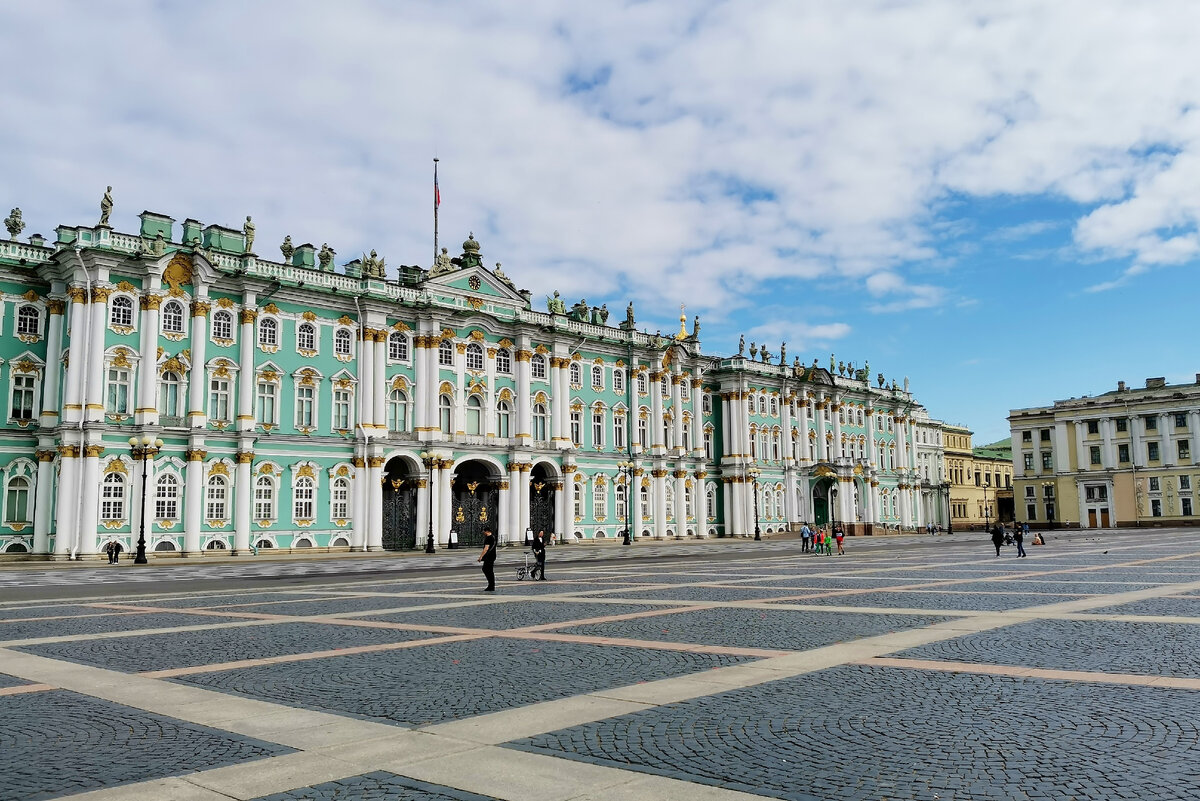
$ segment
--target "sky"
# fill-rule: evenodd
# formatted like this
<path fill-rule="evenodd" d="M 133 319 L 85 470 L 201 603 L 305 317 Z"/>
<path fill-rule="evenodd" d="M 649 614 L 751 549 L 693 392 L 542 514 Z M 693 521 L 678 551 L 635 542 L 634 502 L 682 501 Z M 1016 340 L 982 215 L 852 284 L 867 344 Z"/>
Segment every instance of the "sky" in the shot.
<path fill-rule="evenodd" d="M 256 251 L 270 259 L 282 237 L 334 247 L 340 264 L 374 248 L 392 265 L 432 262 L 432 158 L 439 157 L 441 242 L 455 254 L 472 231 L 485 257 L 541 300 L 557 288 L 568 302 L 607 303 L 619 318 L 630 299 L 647 330 L 677 331 L 680 303 L 701 319 L 704 352 L 718 356 L 736 351 L 739 336 L 809 362 L 835 357 L 904 381 L 935 418 L 972 428 L 978 445 L 1008 436 L 1008 410 L 1114 389 L 1118 380 L 1195 381 L 1200 249 L 1200 64 L 1195 48 L 1200 2 L 1101 0 L 829 3 L 809 0 L 510 2 L 69 2 L 0 3 L 0 50 L 9 66 L 0 89 L 0 211 L 21 206 L 30 233 L 96 222 L 103 187 L 113 185 L 115 228 L 133 232 L 142 209 L 236 227 L 250 214 L 257 225 Z"/>

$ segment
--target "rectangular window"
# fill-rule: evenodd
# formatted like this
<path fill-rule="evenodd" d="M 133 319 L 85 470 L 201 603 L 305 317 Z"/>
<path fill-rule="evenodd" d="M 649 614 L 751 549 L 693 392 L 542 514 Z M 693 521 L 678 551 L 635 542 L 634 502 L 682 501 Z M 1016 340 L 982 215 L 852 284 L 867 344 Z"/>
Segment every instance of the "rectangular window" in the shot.
<path fill-rule="evenodd" d="M 1045 471 L 1049 471 L 1053 469 L 1053 465 L 1052 454 L 1049 452 L 1041 452 L 1042 469 Z"/>
<path fill-rule="evenodd" d="M 1050 429 L 1042 429 L 1040 432 L 1040 440 L 1044 442 L 1049 442 L 1051 438 L 1051 433 Z"/>
<path fill-rule="evenodd" d="M 593 491 L 593 519 L 602 520 L 606 518 L 606 485 L 596 485 Z"/>
<path fill-rule="evenodd" d="M 1193 512 L 1192 507 L 1192 498 L 1181 498 L 1181 514 L 1184 516 L 1192 516 Z"/>
<path fill-rule="evenodd" d="M 34 416 L 34 376 L 18 375 L 13 377 L 13 391 L 11 409 L 11 418 L 17 420 L 32 420 Z"/>
<path fill-rule="evenodd" d="M 1177 442 L 1178 448 L 1178 459 L 1181 461 L 1190 460 L 1190 440 L 1181 440 Z"/>
<path fill-rule="evenodd" d="M 613 389 L 616 394 L 624 394 L 626 390 L 625 383 L 625 374 L 623 370 L 617 369 L 613 371 Z"/>
<path fill-rule="evenodd" d="M 1089 435 L 1098 434 L 1099 430 L 1098 421 L 1087 421 L 1087 432 Z"/>
<path fill-rule="evenodd" d="M 315 391 L 313 387 L 302 386 L 297 389 L 295 423 L 295 428 L 314 428 L 314 397 Z"/>
<path fill-rule="evenodd" d="M 340 431 L 348 431 L 351 426 L 351 394 L 349 390 L 343 389 L 336 389 L 333 395 L 333 422 L 332 429 Z"/>
<path fill-rule="evenodd" d="M 582 413 L 576 410 L 571 412 L 570 417 L 570 433 L 571 439 L 575 447 L 582 447 Z"/>
<path fill-rule="evenodd" d="M 1181 491 L 1189 491 L 1191 488 L 1191 475 L 1181 475 L 1179 478 L 1179 487 Z"/>
<path fill-rule="evenodd" d="M 1153 415 L 1144 417 L 1145 425 L 1145 430 L 1150 431 L 1157 430 L 1157 417 Z"/>
<path fill-rule="evenodd" d="M 1151 442 L 1147 444 L 1147 457 L 1149 461 L 1159 461 L 1159 445 L 1155 442 Z"/>
<path fill-rule="evenodd" d="M 1055 504 L 1048 501 L 1045 505 L 1045 510 L 1046 520 L 1051 521 L 1055 520 Z M 1034 519 L 1032 516 L 1030 519 Z"/>
<path fill-rule="evenodd" d="M 1176 428 L 1185 428 L 1187 424 L 1186 414 L 1182 413 L 1177 413 L 1173 415 L 1174 419 L 1174 424 Z"/>
<path fill-rule="evenodd" d="M 619 451 L 623 451 L 627 448 L 626 425 L 626 416 L 614 416 L 614 436 L 613 438 L 614 448 Z"/>
<path fill-rule="evenodd" d="M 1032 442 L 1032 431 L 1027 430 L 1022 432 L 1022 442 Z"/>
<path fill-rule="evenodd" d="M 1035 498 L 1035 488 L 1031 485 L 1024 487 L 1025 491 L 1024 493 L 1026 498 Z"/>
<path fill-rule="evenodd" d="M 1027 504 L 1026 520 L 1033 521 L 1037 519 L 1036 512 L 1037 508 L 1035 504 Z"/>
<path fill-rule="evenodd" d="M 1152 492 L 1160 491 L 1160 477 L 1149 477 L 1149 490 Z"/>
<path fill-rule="evenodd" d="M 1128 427 L 1128 423 L 1127 418 L 1117 418 L 1115 422 L 1116 422 L 1116 432 L 1126 432 Z"/>
<path fill-rule="evenodd" d="M 1089 449 L 1090 459 L 1091 465 L 1101 465 L 1101 450 L 1099 446 L 1092 446 Z"/>
<path fill-rule="evenodd" d="M 230 384 L 228 379 L 215 377 L 210 380 L 209 419 L 213 421 L 224 422 L 229 420 L 229 406 Z"/>
<path fill-rule="evenodd" d="M 1033 470 L 1034 463 L 1033 462 L 1033 454 L 1027 453 L 1023 455 L 1024 464 L 1024 468 L 1027 472 Z"/>
<path fill-rule="evenodd" d="M 1162 501 L 1159 499 L 1151 499 L 1151 515 L 1154 517 L 1162 517 Z"/>
<path fill-rule="evenodd" d="M 346 479 L 339 479 L 333 483 L 331 495 L 331 517 L 336 520 L 342 520 L 349 517 L 349 485 Z"/>
<path fill-rule="evenodd" d="M 604 414 L 601 412 L 595 412 L 593 416 L 592 446 L 598 448 L 603 447 L 604 443 Z"/>
<path fill-rule="evenodd" d="M 1129 444 L 1118 444 L 1118 460 L 1122 463 L 1129 463 Z"/>
<path fill-rule="evenodd" d="M 109 368 L 108 373 L 108 389 L 106 403 L 106 410 L 108 414 L 120 414 L 124 415 L 129 413 L 129 402 L 130 374 L 128 370 L 120 368 Z"/>
<path fill-rule="evenodd" d="M 260 424 L 277 425 L 277 401 L 278 385 L 270 381 L 260 381 L 257 386 L 257 419 Z"/>
<path fill-rule="evenodd" d="M 1047 499 L 1053 499 L 1055 494 L 1055 488 L 1053 484 L 1049 484 L 1044 487 L 1043 496 Z"/>

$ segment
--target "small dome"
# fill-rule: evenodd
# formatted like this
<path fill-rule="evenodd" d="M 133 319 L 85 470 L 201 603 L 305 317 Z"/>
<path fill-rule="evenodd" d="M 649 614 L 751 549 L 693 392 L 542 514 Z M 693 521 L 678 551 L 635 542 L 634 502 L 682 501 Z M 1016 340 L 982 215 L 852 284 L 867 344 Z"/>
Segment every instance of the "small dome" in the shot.
<path fill-rule="evenodd" d="M 465 253 L 479 253 L 479 243 L 474 239 L 472 231 L 466 241 L 464 241 L 462 246 Z"/>

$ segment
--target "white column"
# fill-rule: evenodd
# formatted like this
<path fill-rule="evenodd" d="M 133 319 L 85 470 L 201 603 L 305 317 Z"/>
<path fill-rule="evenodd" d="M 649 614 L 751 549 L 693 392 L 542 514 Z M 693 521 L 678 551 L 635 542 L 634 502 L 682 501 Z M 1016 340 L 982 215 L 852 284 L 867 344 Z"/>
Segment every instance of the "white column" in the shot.
<path fill-rule="evenodd" d="M 189 449 L 186 454 L 185 480 L 183 512 L 184 526 L 184 555 L 201 555 L 201 528 L 204 516 L 203 503 L 204 471 L 204 459 L 207 455 L 203 450 Z"/>
<path fill-rule="evenodd" d="M 62 558 L 69 554 L 75 537 L 79 534 L 77 515 L 79 511 L 79 473 L 82 465 L 79 448 L 73 445 L 63 445 L 59 450 L 60 457 L 58 487 L 58 501 L 56 509 L 54 554 Z"/>
<path fill-rule="evenodd" d="M 202 290 L 198 290 L 198 296 L 191 306 L 191 362 L 188 374 L 187 420 L 190 428 L 205 429 L 206 423 L 205 387 L 207 375 L 206 366 L 206 348 L 208 340 L 207 318 L 210 308 L 209 304 L 203 299 Z M 199 540 L 197 532 L 196 544 L 199 551 Z"/>
<path fill-rule="evenodd" d="M 442 460 L 439 479 L 440 530 L 435 531 L 435 539 L 439 546 L 445 547 L 449 541 L 449 532 L 454 524 L 454 518 L 452 490 L 452 473 L 450 460 Z"/>
<path fill-rule="evenodd" d="M 663 417 L 663 402 L 661 388 L 662 373 L 651 372 L 649 377 L 650 381 L 651 410 L 650 435 L 651 450 L 653 454 L 660 455 L 665 452 Z"/>
<path fill-rule="evenodd" d="M 356 388 L 357 394 L 357 424 L 368 438 L 373 435 L 375 415 L 374 408 L 374 388 L 377 382 L 375 374 L 375 361 L 373 357 L 374 331 L 366 327 L 360 318 L 360 334 L 358 338 L 357 369 L 359 384 Z"/>
<path fill-rule="evenodd" d="M 382 486 L 384 458 L 380 456 L 369 456 L 367 460 L 366 502 L 367 506 L 366 510 L 368 523 L 367 536 L 367 551 L 383 551 L 382 540 L 382 515 L 383 497 Z"/>
<path fill-rule="evenodd" d="M 80 345 L 91 345 L 92 351 L 87 361 L 88 379 L 87 391 L 88 397 L 83 399 L 85 410 L 85 419 L 92 422 L 103 422 L 105 411 L 104 366 L 103 347 L 108 298 L 110 290 L 102 287 L 92 287 L 92 312 L 90 316 L 90 342 Z M 95 541 L 95 530 L 93 526 L 89 540 Z"/>
<path fill-rule="evenodd" d="M 47 301 L 48 314 L 46 332 L 47 345 L 45 370 L 42 385 L 42 401 L 40 407 L 40 422 L 43 429 L 55 426 L 59 420 L 59 385 L 62 368 L 61 364 L 64 311 L 65 305 L 62 299 L 52 298 Z"/>
<path fill-rule="evenodd" d="M 1078 419 L 1074 421 L 1076 440 L 1077 469 L 1082 470 L 1090 469 L 1090 464 L 1085 436 L 1085 426 L 1082 420 Z"/>
<path fill-rule="evenodd" d="M 1188 413 L 1188 425 L 1190 441 L 1189 443 L 1191 454 L 1191 458 L 1192 464 L 1200 464 L 1200 411 L 1191 409 Z"/>
<path fill-rule="evenodd" d="M 442 488 L 443 476 L 439 460 L 435 458 L 429 471 L 430 495 L 430 504 L 429 513 L 432 518 L 432 529 L 435 546 L 442 541 L 441 533 L 443 525 Z M 422 536 L 427 538 L 430 528 L 422 531 Z"/>
<path fill-rule="evenodd" d="M 367 529 L 368 523 L 366 508 L 366 464 L 364 456 L 360 455 L 361 448 L 356 446 L 356 452 L 352 462 L 354 471 L 351 483 L 351 488 L 353 509 L 351 521 L 352 528 L 351 535 L 351 550 L 357 552 L 366 550 Z M 419 545 L 421 537 L 421 522 L 420 499 L 424 492 L 419 489 L 418 498 L 418 515 L 417 528 Z"/>
<path fill-rule="evenodd" d="M 254 294 L 247 292 L 244 297 L 245 307 L 240 314 L 240 335 L 237 410 L 238 408 L 238 430 L 252 431 L 254 426 L 253 410 L 254 390 L 256 375 L 254 352 L 256 341 L 256 326 L 257 312 L 252 308 L 254 301 Z M 201 371 L 200 380 L 199 405 L 194 409 L 205 409 L 204 396 L 205 372 Z M 278 336 L 283 337 L 283 332 L 279 331 Z"/>
<path fill-rule="evenodd" d="M 55 451 L 48 449 L 37 449 L 36 456 L 38 461 L 34 504 L 33 535 L 32 553 L 44 554 L 49 552 L 50 516 L 55 479 L 53 462 Z M 57 366 L 57 362 L 52 362 L 47 365 Z"/>
<path fill-rule="evenodd" d="M 466 343 L 456 343 L 454 361 L 455 385 L 455 403 L 453 409 L 453 420 L 452 431 L 456 434 L 465 434 L 466 427 L 465 422 L 466 396 L 465 373 L 465 357 Z"/>
<path fill-rule="evenodd" d="M 1114 423 L 1112 418 L 1107 417 L 1100 420 L 1100 429 L 1103 439 L 1102 464 L 1105 469 L 1115 469 L 1117 465 L 1115 455 L 1115 451 L 1113 439 L 1114 435 Z"/>
<path fill-rule="evenodd" d="M 431 471 L 427 471 L 418 478 L 417 491 L 416 541 L 419 548 L 424 546 L 427 542 L 430 521 Z M 361 484 L 365 482 L 365 472 L 363 468 L 356 469 L 357 482 Z"/>
<path fill-rule="evenodd" d="M 551 390 L 551 412 L 550 435 L 552 448 L 569 447 L 565 421 L 569 402 L 569 374 L 565 368 L 569 361 L 556 356 L 549 359 L 549 371 Z M 564 380 L 564 374 L 568 374 L 568 380 Z"/>
<path fill-rule="evenodd" d="M 677 372 L 673 371 L 670 375 L 671 383 L 672 418 L 673 440 L 675 449 L 681 449 L 683 442 L 682 432 L 683 428 L 683 414 L 681 384 L 685 379 Z"/>
<path fill-rule="evenodd" d="M 518 492 L 520 513 L 518 522 L 522 543 L 524 538 L 524 534 L 530 525 L 530 482 L 532 465 L 528 463 L 521 463 L 520 467 Z M 568 507 L 567 516 L 572 523 L 566 536 L 570 536 L 570 532 L 573 531 L 573 518 L 571 514 L 571 507 Z M 569 499 L 570 494 L 573 490 L 573 483 L 570 488 L 565 489 Z"/>
<path fill-rule="evenodd" d="M 252 515 L 253 483 L 251 475 L 254 453 L 248 449 L 252 446 L 247 442 L 242 450 L 237 453 L 235 472 L 236 480 L 233 490 L 234 500 L 234 555 L 247 555 L 253 536 L 251 531 Z"/>
<path fill-rule="evenodd" d="M 1133 451 L 1133 462 L 1135 467 L 1140 469 L 1146 467 L 1146 450 L 1142 431 L 1143 419 L 1138 416 L 1131 416 L 1129 419 L 1129 429 L 1131 436 Z"/>
<path fill-rule="evenodd" d="M 735 519 L 732 487 L 732 483 L 727 480 L 722 480 L 723 496 L 723 507 L 724 519 L 723 534 L 727 537 L 735 536 L 733 520 Z"/>
<path fill-rule="evenodd" d="M 82 476 L 81 480 L 82 504 L 79 518 L 77 551 L 79 555 L 84 556 L 96 553 L 97 528 L 99 511 L 98 504 L 99 477 L 100 446 L 89 445 L 84 448 L 84 457 L 82 461 Z M 132 488 L 133 482 L 129 481 L 127 487 Z M 74 499 L 68 497 L 67 502 L 72 503 Z"/>
<path fill-rule="evenodd" d="M 667 510 L 665 492 L 665 479 L 666 471 L 657 467 L 652 472 L 652 501 L 654 505 L 655 522 L 655 538 L 660 540 L 665 538 L 667 526 Z M 660 390 L 656 388 L 656 393 L 661 395 Z"/>
<path fill-rule="evenodd" d="M 815 408 L 815 421 L 817 452 L 817 459 L 822 462 L 829 461 L 830 457 L 826 438 L 825 411 L 828 407 L 828 402 L 824 393 L 820 393 Z"/>
<path fill-rule="evenodd" d="M 1176 460 L 1176 455 L 1172 446 L 1171 432 L 1173 431 L 1173 419 L 1170 414 L 1159 414 L 1160 461 L 1165 466 L 1171 466 L 1175 464 Z"/>
<path fill-rule="evenodd" d="M 877 434 L 875 424 L 875 408 L 869 403 L 865 412 L 868 432 L 868 440 L 867 444 L 868 450 L 867 459 L 872 464 L 876 464 L 878 449 L 878 444 L 876 440 Z M 876 466 L 882 467 L 880 464 Z"/>
<path fill-rule="evenodd" d="M 141 359 L 138 366 L 138 381 L 137 402 L 135 410 L 135 422 L 152 425 L 159 423 L 156 400 L 157 388 L 157 349 L 159 326 L 159 305 L 162 301 L 162 297 L 152 292 L 140 298 L 140 347 Z"/>
<path fill-rule="evenodd" d="M 531 391 L 530 359 L 532 355 L 522 343 L 516 351 L 517 389 L 515 401 L 517 417 L 516 443 L 520 446 L 528 446 L 532 443 L 531 416 L 531 406 L 532 402 Z M 559 415 L 552 414 L 551 427 L 558 425 Z"/>
<path fill-rule="evenodd" d="M 414 417 L 413 426 L 420 439 L 424 440 L 428 439 L 427 430 L 430 425 L 427 413 L 427 397 L 431 390 L 428 384 L 427 365 L 429 351 L 427 347 L 427 337 L 420 334 L 413 336 L 414 354 L 414 371 L 415 385 L 412 389 L 411 399 L 414 406 Z"/>
<path fill-rule="evenodd" d="M 632 476 L 629 488 L 632 513 L 630 519 L 630 531 L 633 538 L 640 536 L 644 523 L 642 515 L 641 498 L 641 481 L 644 475 L 642 468 L 636 467 Z"/>
<path fill-rule="evenodd" d="M 784 481 L 785 488 L 784 490 L 785 498 L 784 507 L 785 521 L 789 524 L 800 521 L 802 517 L 801 512 L 797 509 L 796 476 L 795 468 L 789 465 L 785 468 Z"/>
<path fill-rule="evenodd" d="M 730 399 L 730 393 L 724 392 L 720 394 L 721 400 L 721 417 L 720 421 L 721 433 L 721 453 L 723 458 L 727 457 L 733 452 L 731 449 L 731 431 L 733 423 L 732 401 Z"/>
<path fill-rule="evenodd" d="M 507 466 L 508 470 L 507 474 L 509 489 L 507 496 L 508 510 L 506 518 L 510 530 L 511 542 L 524 543 L 524 529 L 520 527 L 520 489 L 521 485 L 519 465 L 517 462 L 509 462 Z M 565 518 L 561 513 L 561 506 L 555 510 L 557 514 L 556 521 L 559 527 L 563 527 Z M 557 493 L 561 501 L 562 492 Z"/>
<path fill-rule="evenodd" d="M 387 428 L 387 394 L 389 390 L 387 379 L 386 360 L 388 330 L 376 330 L 373 345 L 373 383 L 358 387 L 358 391 L 372 395 L 373 416 L 371 421 L 382 436 L 386 436 Z"/>
<path fill-rule="evenodd" d="M 502 543 L 511 543 L 515 541 L 510 523 L 511 517 L 509 506 L 511 502 L 510 495 L 512 491 L 510 487 L 510 482 L 506 474 L 499 483 L 498 501 L 497 542 Z M 489 387 L 493 385 L 489 382 Z"/>
<path fill-rule="evenodd" d="M 675 482 L 674 502 L 676 527 L 674 532 L 678 538 L 684 538 L 689 524 L 689 520 L 686 514 L 686 503 L 687 493 L 686 482 L 687 472 L 682 469 L 676 469 L 673 475 Z"/>
<path fill-rule="evenodd" d="M 695 377 L 691 379 L 691 399 L 692 437 L 692 458 L 703 458 L 704 452 L 704 426 L 705 422 L 702 412 L 703 383 L 699 369 L 697 367 Z M 705 529 L 699 522 L 706 519 L 697 505 L 696 512 L 698 524 L 697 534 L 703 534 Z M 703 493 L 697 496 L 697 503 L 703 501 Z"/>
<path fill-rule="evenodd" d="M 485 350 L 485 370 L 487 391 L 484 400 L 484 410 L 485 420 L 481 430 L 489 437 L 494 437 L 498 434 L 496 423 L 496 405 L 497 397 L 495 375 L 495 347 L 490 347 Z M 503 539 L 503 533 L 497 531 L 497 537 Z M 503 502 L 500 507 L 503 509 Z"/>
<path fill-rule="evenodd" d="M 832 451 L 829 458 L 834 461 L 842 458 L 842 439 L 841 416 L 842 403 L 835 395 L 831 404 L 831 418 L 833 429 Z"/>

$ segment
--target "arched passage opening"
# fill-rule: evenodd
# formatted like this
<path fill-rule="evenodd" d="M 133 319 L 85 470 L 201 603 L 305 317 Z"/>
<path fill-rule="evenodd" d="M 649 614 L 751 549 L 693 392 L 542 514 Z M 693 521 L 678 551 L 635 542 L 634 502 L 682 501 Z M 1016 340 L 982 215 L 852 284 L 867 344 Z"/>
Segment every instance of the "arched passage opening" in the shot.
<path fill-rule="evenodd" d="M 836 481 L 831 477 L 823 477 L 816 480 L 812 486 L 812 497 L 813 523 L 818 526 L 824 526 L 830 524 L 832 520 L 832 512 L 835 508 L 836 498 Z"/>
<path fill-rule="evenodd" d="M 482 547 L 485 527 L 496 532 L 498 517 L 500 472 L 489 462 L 475 459 L 462 462 L 456 467 L 452 483 L 452 502 L 453 508 L 450 528 L 457 533 L 458 543 L 464 547 Z"/>
<path fill-rule="evenodd" d="M 382 548 L 386 550 L 407 550 L 416 548 L 416 520 L 417 498 L 420 480 L 415 464 L 403 457 L 395 457 L 386 462 L 383 483 Z"/>
<path fill-rule="evenodd" d="M 556 502 L 560 481 L 552 467 L 544 462 L 532 466 L 529 489 L 530 529 L 533 533 L 544 532 L 546 541 L 551 541 L 556 530 Z"/>

